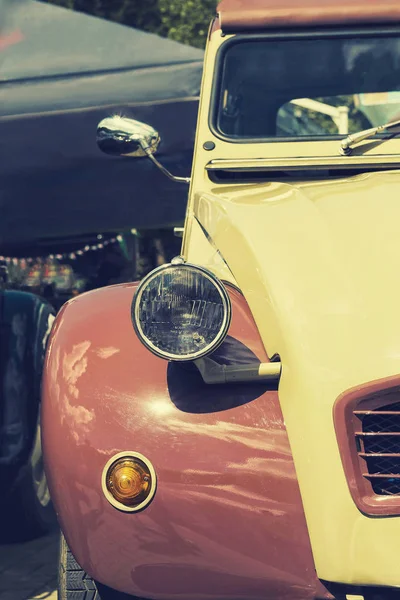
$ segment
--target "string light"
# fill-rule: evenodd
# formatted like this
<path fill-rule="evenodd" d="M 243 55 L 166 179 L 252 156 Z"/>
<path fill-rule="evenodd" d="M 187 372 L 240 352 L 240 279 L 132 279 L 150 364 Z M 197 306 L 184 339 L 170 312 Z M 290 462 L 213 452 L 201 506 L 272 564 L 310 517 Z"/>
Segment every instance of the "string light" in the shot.
<path fill-rule="evenodd" d="M 11 264 L 17 265 L 19 261 L 26 261 L 30 264 L 40 260 L 47 260 L 45 258 L 61 260 L 65 259 L 74 260 L 88 252 L 100 250 L 111 244 L 119 243 L 123 241 L 123 235 L 117 235 L 119 236 L 99 242 L 95 245 L 86 245 L 82 248 L 71 252 L 52 254 L 47 256 L 25 257 L 9 257 L 0 255 L 0 261 L 4 261 L 8 264 L 13 263 Z M 97 237 L 98 241 L 104 238 L 103 237 L 100 233 Z"/>

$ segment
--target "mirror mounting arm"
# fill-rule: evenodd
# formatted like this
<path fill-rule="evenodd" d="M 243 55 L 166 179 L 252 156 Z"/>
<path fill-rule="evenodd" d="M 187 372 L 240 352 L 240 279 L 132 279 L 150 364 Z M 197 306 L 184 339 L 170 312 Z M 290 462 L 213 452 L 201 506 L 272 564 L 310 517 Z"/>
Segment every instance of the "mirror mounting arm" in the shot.
<path fill-rule="evenodd" d="M 177 182 L 181 183 L 190 184 L 191 180 L 191 177 L 183 177 L 175 176 L 169 171 L 157 160 L 152 152 L 150 147 L 143 142 L 141 142 L 141 146 L 143 150 L 146 154 L 149 159 L 156 165 L 159 170 L 171 180 Z"/>
<path fill-rule="evenodd" d="M 192 178 L 175 176 L 158 161 L 154 156 L 155 153 L 161 140 L 159 133 L 151 126 L 129 118 L 116 115 L 103 119 L 99 124 L 97 130 L 97 143 L 100 149 L 107 154 L 134 157 L 148 157 L 161 172 L 174 182 L 190 184 Z"/>

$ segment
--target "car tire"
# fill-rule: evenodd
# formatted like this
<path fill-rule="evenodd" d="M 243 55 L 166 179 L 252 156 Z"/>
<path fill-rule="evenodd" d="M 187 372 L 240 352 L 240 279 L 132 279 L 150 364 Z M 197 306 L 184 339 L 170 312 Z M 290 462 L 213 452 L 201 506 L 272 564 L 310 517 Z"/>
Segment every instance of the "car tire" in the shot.
<path fill-rule="evenodd" d="M 0 494 L 0 541 L 5 542 L 14 542 L 27 541 L 51 531 L 57 523 L 46 481 L 42 455 L 40 421 L 40 390 L 45 351 L 48 337 L 54 317 L 54 309 L 46 302 L 34 295 L 13 290 L 1 291 L 0 308 L 1 343 L 0 348 L 0 395 L 1 471 L 5 482 Z"/>
<path fill-rule="evenodd" d="M 57 521 L 53 506 L 51 501 L 44 470 L 40 431 L 40 423 L 38 423 L 33 447 L 29 461 L 22 470 L 12 492 L 8 498 L 5 506 L 2 510 L 4 522 L 3 530 L 6 541 L 26 541 L 44 535 L 56 527 Z"/>
<path fill-rule="evenodd" d="M 141 600 L 139 599 L 110 589 L 97 583 L 83 570 L 75 559 L 67 544 L 63 535 L 61 533 L 58 584 L 58 600 Z"/>

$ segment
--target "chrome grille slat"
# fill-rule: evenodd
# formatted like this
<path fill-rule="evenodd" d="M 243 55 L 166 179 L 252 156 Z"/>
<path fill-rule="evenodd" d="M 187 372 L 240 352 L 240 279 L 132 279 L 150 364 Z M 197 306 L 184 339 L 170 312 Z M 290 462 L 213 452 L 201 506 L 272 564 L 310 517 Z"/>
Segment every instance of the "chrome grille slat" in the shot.
<path fill-rule="evenodd" d="M 400 495 L 400 402 L 390 404 L 371 410 L 355 410 L 353 414 L 360 424 L 360 430 L 355 432 L 358 448 L 358 454 L 367 468 L 367 472 L 363 472 L 363 477 L 369 481 L 375 493 L 379 495 Z"/>
<path fill-rule="evenodd" d="M 372 474 L 366 473 L 368 474 L 363 474 L 363 477 L 370 479 L 375 479 L 379 478 L 384 479 L 400 479 L 400 474 Z"/>
<path fill-rule="evenodd" d="M 400 411 L 373 411 L 370 410 L 366 411 L 354 411 L 354 414 L 357 416 L 378 415 L 400 415 Z"/>
<path fill-rule="evenodd" d="M 361 453 L 358 453 L 360 457 L 365 458 L 370 458 L 368 457 L 375 458 L 399 458 L 400 460 L 400 453 L 377 453 L 371 454 L 365 453 L 359 452 Z"/>
<path fill-rule="evenodd" d="M 356 432 L 355 435 L 359 437 L 386 436 L 400 436 L 400 432 Z"/>

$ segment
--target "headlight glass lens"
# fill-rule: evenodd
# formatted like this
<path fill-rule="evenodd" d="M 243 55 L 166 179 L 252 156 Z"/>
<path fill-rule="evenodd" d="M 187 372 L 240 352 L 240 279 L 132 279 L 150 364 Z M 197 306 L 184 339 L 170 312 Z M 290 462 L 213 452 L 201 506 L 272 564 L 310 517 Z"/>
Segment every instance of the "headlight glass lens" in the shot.
<path fill-rule="evenodd" d="M 159 268 L 142 281 L 133 300 L 132 313 L 133 322 L 137 333 L 142 342 L 153 352 L 163 358 L 182 361 L 195 359 L 210 353 L 222 342 L 226 335 L 230 323 L 231 313 L 230 299 L 222 283 L 208 271 L 193 265 L 184 264 L 180 265 L 169 265 Z"/>

